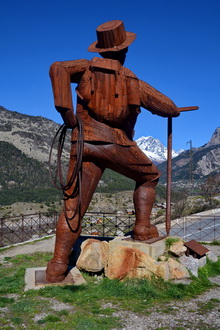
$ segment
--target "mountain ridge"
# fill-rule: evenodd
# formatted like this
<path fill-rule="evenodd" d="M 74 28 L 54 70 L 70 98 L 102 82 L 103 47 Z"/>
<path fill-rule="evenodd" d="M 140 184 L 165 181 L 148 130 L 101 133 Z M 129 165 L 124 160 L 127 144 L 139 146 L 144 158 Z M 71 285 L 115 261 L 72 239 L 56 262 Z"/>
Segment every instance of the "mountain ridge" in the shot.
<path fill-rule="evenodd" d="M 220 175 L 220 127 L 217 127 L 210 139 L 206 144 L 198 148 L 192 148 L 183 152 L 172 160 L 172 173 L 173 182 L 177 182 L 183 180 L 205 180 L 209 176 Z M 165 183 L 166 179 L 166 163 L 162 163 L 157 166 L 162 173 L 162 182 Z"/>
<path fill-rule="evenodd" d="M 146 137 L 142 136 L 136 140 L 138 146 L 146 155 L 148 157 L 156 164 L 162 163 L 163 162 L 167 160 L 167 147 L 164 146 L 159 139 L 148 136 Z M 180 150 L 178 151 L 172 150 L 172 158 L 177 157 L 180 153 L 184 151 L 185 150 Z"/>
<path fill-rule="evenodd" d="M 0 106 L 1 115 L 0 134 L 0 141 L 5 141 L 11 143 L 23 152 L 30 157 L 43 162 L 48 162 L 49 147 L 51 146 L 52 139 L 58 129 L 59 129 L 60 125 L 49 119 L 39 116 L 32 116 L 5 109 L 4 107 Z M 154 163 L 158 164 L 166 160 L 167 148 L 157 139 L 150 136 L 146 137 L 141 137 L 135 141 L 140 148 Z M 64 158 L 68 159 L 68 153 L 69 149 L 64 148 Z M 180 152 L 173 151 L 172 155 L 175 157 L 183 150 L 178 151 Z"/>
<path fill-rule="evenodd" d="M 49 119 L 39 116 L 31 116 L 14 111 L 8 110 L 1 106 L 0 141 L 9 143 L 18 149 L 28 157 L 37 161 L 44 166 L 44 169 L 48 171 L 48 158 L 52 140 L 60 125 Z M 182 180 L 189 180 L 189 171 L 192 153 L 193 151 L 193 172 L 196 180 L 203 180 L 209 175 L 213 175 L 213 173 L 219 173 L 220 163 L 220 128 L 218 127 L 214 132 L 211 138 L 205 145 L 198 148 L 192 148 L 192 150 L 178 151 L 173 151 L 173 178 L 175 181 Z M 136 140 L 139 146 L 153 162 L 157 163 L 158 169 L 163 173 L 159 182 L 166 183 L 166 149 L 159 140 L 152 137 L 142 137 Z M 120 189 L 127 184 L 131 188 L 130 181 L 121 181 L 114 176 L 108 174 L 107 185 L 112 185 L 113 191 L 115 182 L 120 181 Z M 68 165 L 70 142 L 65 145 L 63 156 L 63 166 Z M 105 182 L 100 184 L 99 189 L 107 190 Z M 71 134 L 70 129 L 67 134 Z M 53 154 L 55 158 L 55 152 Z"/>

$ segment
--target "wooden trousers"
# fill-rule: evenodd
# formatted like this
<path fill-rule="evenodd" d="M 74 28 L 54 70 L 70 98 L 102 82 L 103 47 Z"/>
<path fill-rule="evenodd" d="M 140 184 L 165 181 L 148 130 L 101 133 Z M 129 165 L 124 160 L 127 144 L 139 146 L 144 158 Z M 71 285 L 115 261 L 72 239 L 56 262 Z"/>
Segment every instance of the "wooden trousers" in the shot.
<path fill-rule="evenodd" d="M 151 211 L 155 200 L 155 187 L 159 178 L 159 173 L 156 167 L 137 146 L 124 146 L 108 143 L 84 143 L 82 170 L 81 213 L 77 212 L 72 220 L 68 221 L 73 231 L 71 231 L 67 223 L 64 212 L 61 213 L 57 226 L 54 256 L 51 263 L 68 264 L 69 257 L 74 243 L 81 233 L 81 221 L 88 207 L 101 177 L 105 169 L 109 168 L 136 181 L 136 185 L 133 197 L 136 217 L 134 231 L 136 238 L 143 240 L 149 238 L 150 218 Z M 74 198 L 70 198 L 65 201 L 66 214 L 70 219 L 77 209 L 78 195 Z M 76 143 L 72 144 L 68 176 L 70 176 L 75 167 L 76 159 Z M 71 187 L 67 193 L 71 194 L 74 187 Z M 158 236 L 155 232 L 152 236 Z"/>

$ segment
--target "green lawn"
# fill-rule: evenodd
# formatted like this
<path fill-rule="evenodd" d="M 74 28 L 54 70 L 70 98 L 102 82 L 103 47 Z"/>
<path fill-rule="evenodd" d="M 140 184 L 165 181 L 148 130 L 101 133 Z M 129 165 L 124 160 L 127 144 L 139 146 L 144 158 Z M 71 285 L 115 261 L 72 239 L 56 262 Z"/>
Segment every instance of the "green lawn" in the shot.
<path fill-rule="evenodd" d="M 10 258 L 5 258 L 6 262 L 0 265 L 0 325 L 1 329 L 37 329 L 41 327 L 48 329 L 105 329 L 120 328 L 122 320 L 114 316 L 114 312 L 122 310 L 137 312 L 143 315 L 149 314 L 149 310 L 155 306 L 165 313 L 172 313 L 173 310 L 166 304 L 172 301 L 194 297 L 213 286 L 208 279 L 209 276 L 220 275 L 220 260 L 215 263 L 208 261 L 207 265 L 199 270 L 199 278 L 193 278 L 191 285 L 175 284 L 154 278 L 150 281 L 144 279 L 138 280 L 130 280 L 122 282 L 115 280 L 110 280 L 106 278 L 94 277 L 83 274 L 87 282 L 87 285 L 58 287 L 53 286 L 38 290 L 30 290 L 24 293 L 24 277 L 26 268 L 46 266 L 47 262 L 52 256 L 50 253 L 37 253 L 30 255 L 20 255 Z M 201 306 L 201 310 L 206 310 L 220 302 L 212 300 L 207 306 Z"/>

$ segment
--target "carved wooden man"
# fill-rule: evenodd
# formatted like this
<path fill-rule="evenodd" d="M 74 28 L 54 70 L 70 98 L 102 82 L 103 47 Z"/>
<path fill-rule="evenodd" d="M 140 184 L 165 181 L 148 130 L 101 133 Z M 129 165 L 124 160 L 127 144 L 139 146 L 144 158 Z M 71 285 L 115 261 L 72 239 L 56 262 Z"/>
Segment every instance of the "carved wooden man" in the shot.
<path fill-rule="evenodd" d="M 57 227 L 54 257 L 48 264 L 47 271 L 47 280 L 53 282 L 63 280 L 67 271 L 69 258 L 73 245 L 81 232 L 81 220 L 87 209 L 99 181 L 105 169 L 109 168 L 122 174 L 134 180 L 136 185 L 133 197 L 136 217 L 134 229 L 134 240 L 145 240 L 158 236 L 157 227 L 150 225 L 150 215 L 155 199 L 155 188 L 159 178 L 159 174 L 156 167 L 137 146 L 132 139 L 134 126 L 141 106 L 154 114 L 165 117 L 178 116 L 179 111 L 175 104 L 167 97 L 146 83 L 137 78 L 133 72 L 123 66 L 127 51 L 127 47 L 134 41 L 136 34 L 125 31 L 123 21 L 113 20 L 100 25 L 96 30 L 98 41 L 94 42 L 87 50 L 99 53 L 102 57 L 95 57 L 90 61 L 85 59 L 60 62 L 56 62 L 51 66 L 50 71 L 56 109 L 59 111 L 67 127 L 72 129 L 72 144 L 68 178 L 70 178 L 76 165 L 77 155 L 77 146 L 78 122 L 82 123 L 84 134 L 84 143 L 82 157 L 81 194 L 72 194 L 76 180 L 71 184 L 66 192 L 66 198 L 64 210 L 60 216 Z M 71 83 L 77 83 L 77 104 L 76 115 L 74 114 L 72 100 Z M 81 198 L 81 210 L 77 209 Z"/>

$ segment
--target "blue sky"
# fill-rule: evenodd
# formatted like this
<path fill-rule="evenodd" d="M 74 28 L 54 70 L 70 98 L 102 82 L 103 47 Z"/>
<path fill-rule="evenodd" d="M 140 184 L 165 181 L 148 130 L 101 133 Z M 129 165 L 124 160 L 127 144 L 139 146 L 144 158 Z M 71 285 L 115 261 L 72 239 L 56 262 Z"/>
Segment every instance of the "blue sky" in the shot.
<path fill-rule="evenodd" d="M 54 109 L 51 86 L 48 71 L 51 64 L 58 60 L 71 60 L 83 58 L 91 59 L 95 54 L 87 51 L 88 46 L 96 39 L 95 29 L 100 24 L 111 19 L 120 19 L 124 21 L 126 30 L 137 34 L 137 38 L 129 48 L 125 65 L 133 71 L 137 76 L 168 96 L 180 107 L 198 105 L 201 109 L 191 112 L 183 113 L 177 118 L 173 119 L 173 148 L 177 150 L 181 148 L 185 149 L 189 148 L 188 140 L 192 140 L 193 146 L 198 147 L 204 145 L 210 138 L 215 129 L 219 126 L 220 98 L 220 0 L 214 0 L 138 0 L 134 1 L 112 0 L 108 2 L 97 0 L 72 1 L 66 0 L 32 0 L 10 0 L 2 2 L 0 9 L 1 32 L 0 37 L 1 50 L 0 55 L 0 104 L 7 109 L 35 116 L 40 115 L 62 124 L 59 114 Z M 167 119 L 152 115 L 143 108 L 136 126 L 135 139 L 144 136 L 152 136 L 160 139 L 162 143 L 166 144 Z"/>

